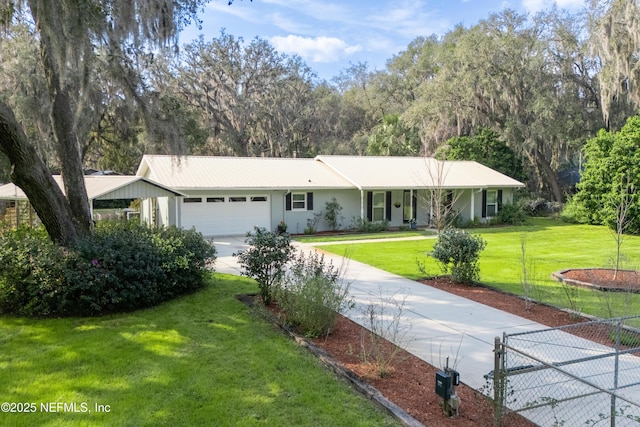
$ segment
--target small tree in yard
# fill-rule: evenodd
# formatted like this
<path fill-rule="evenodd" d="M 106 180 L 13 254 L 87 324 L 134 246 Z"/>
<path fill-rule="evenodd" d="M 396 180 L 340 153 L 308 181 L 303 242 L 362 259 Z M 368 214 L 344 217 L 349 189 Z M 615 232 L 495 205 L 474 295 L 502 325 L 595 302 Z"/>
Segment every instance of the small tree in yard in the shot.
<path fill-rule="evenodd" d="M 474 236 L 463 230 L 450 228 L 440 234 L 437 241 L 429 255 L 437 260 L 445 273 L 450 273 L 452 281 L 459 283 L 464 283 L 471 284 L 479 279 L 479 270 L 477 263 L 479 257 L 480 251 L 485 248 L 486 243 L 480 236 Z"/>
<path fill-rule="evenodd" d="M 257 281 L 264 304 L 268 306 L 271 302 L 275 285 L 282 279 L 285 271 L 284 267 L 288 263 L 292 256 L 294 249 L 291 245 L 291 239 L 288 233 L 277 234 L 269 231 L 264 228 L 255 227 L 253 232 L 247 233 L 245 241 L 251 247 L 247 250 L 234 253 L 243 269 L 242 275 L 253 278 Z"/>

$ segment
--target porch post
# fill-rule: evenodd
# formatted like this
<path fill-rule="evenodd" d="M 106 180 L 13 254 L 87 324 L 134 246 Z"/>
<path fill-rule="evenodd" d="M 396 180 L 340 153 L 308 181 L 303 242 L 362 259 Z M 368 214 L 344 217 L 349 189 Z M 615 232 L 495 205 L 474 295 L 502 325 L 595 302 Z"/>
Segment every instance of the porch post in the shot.
<path fill-rule="evenodd" d="M 475 217 L 475 190 L 473 189 L 471 189 L 471 197 L 470 216 L 470 221 L 473 221 Z"/>
<path fill-rule="evenodd" d="M 364 192 L 361 188 L 360 193 L 360 206 L 360 217 L 363 222 L 364 220 Z"/>

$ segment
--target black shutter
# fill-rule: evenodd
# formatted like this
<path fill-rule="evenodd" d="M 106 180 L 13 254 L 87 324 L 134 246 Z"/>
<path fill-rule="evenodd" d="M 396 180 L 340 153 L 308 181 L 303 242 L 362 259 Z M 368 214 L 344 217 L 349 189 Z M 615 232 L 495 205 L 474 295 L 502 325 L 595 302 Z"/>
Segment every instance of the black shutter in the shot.
<path fill-rule="evenodd" d="M 288 212 L 289 211 L 292 209 L 292 199 L 291 194 L 290 192 L 285 195 L 285 208 Z"/>
<path fill-rule="evenodd" d="M 385 212 L 387 221 L 391 221 L 392 206 L 392 195 L 391 191 L 387 191 L 386 194 Z"/>
<path fill-rule="evenodd" d="M 306 196 L 307 196 L 307 210 L 313 210 L 313 194 L 312 192 L 308 192 Z"/>
<path fill-rule="evenodd" d="M 417 203 L 418 199 L 417 195 L 417 191 L 413 191 L 413 196 L 412 200 L 413 210 L 412 208 L 413 218 L 411 219 L 417 220 Z"/>
<path fill-rule="evenodd" d="M 373 193 L 371 192 L 367 192 L 367 217 L 368 221 L 372 221 L 372 211 Z"/>
<path fill-rule="evenodd" d="M 487 216 L 487 205 L 486 207 L 487 201 L 487 190 L 482 190 L 482 218 L 486 218 Z"/>
<path fill-rule="evenodd" d="M 498 190 L 497 195 L 497 203 L 498 211 L 500 211 L 503 205 L 503 190 Z"/>

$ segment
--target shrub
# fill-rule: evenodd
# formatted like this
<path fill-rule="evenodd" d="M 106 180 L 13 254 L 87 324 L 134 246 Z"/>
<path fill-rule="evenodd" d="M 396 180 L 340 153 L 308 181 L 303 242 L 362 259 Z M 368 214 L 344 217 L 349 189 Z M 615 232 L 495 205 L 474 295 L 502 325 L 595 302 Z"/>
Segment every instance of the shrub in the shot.
<path fill-rule="evenodd" d="M 445 273 L 450 273 L 453 281 L 457 283 L 472 283 L 479 280 L 479 270 L 477 263 L 480 252 L 486 246 L 486 242 L 479 236 L 474 236 L 463 230 L 451 228 L 446 230 L 439 235 L 438 239 L 429 255 L 436 259 Z"/>
<path fill-rule="evenodd" d="M 586 208 L 582 204 L 575 201 L 572 196 L 566 203 L 563 209 L 560 214 L 560 218 L 565 222 L 570 223 L 578 223 L 585 224 L 590 222 L 589 213 Z"/>
<path fill-rule="evenodd" d="M 352 222 L 352 228 L 360 232 L 382 232 L 388 230 L 389 224 L 389 220 L 377 221 L 372 222 L 367 219 L 363 219 L 358 217 L 353 217 Z"/>
<path fill-rule="evenodd" d="M 0 238 L 0 313 L 28 316 L 45 316 L 56 315 L 56 300 L 64 283 L 65 261 L 65 255 L 62 248 L 52 243 L 44 229 L 19 228 L 13 231 L 5 231 Z"/>
<path fill-rule="evenodd" d="M 348 296 L 348 285 L 342 281 L 340 270 L 331 263 L 325 263 L 324 256 L 315 252 L 306 256 L 303 252 L 295 258 L 289 271 L 278 286 L 275 293 L 279 305 L 283 310 L 285 322 L 300 329 L 307 337 L 316 337 L 330 333 L 335 323 L 338 314 L 351 305 L 351 301 Z"/>
<path fill-rule="evenodd" d="M 337 230 L 339 228 L 339 224 L 340 214 L 343 208 L 339 203 L 335 197 L 331 197 L 333 198 L 325 203 L 325 210 L 324 217 L 328 224 L 330 229 L 333 231 Z"/>
<path fill-rule="evenodd" d="M 312 218 L 308 218 L 307 221 L 307 225 L 305 229 L 303 230 L 304 234 L 310 235 L 311 234 L 315 234 L 317 230 L 317 227 L 323 214 L 321 212 L 319 213 L 315 213 Z"/>
<path fill-rule="evenodd" d="M 498 224 L 521 225 L 526 222 L 526 215 L 524 211 L 520 205 L 516 204 L 506 204 L 501 206 L 496 217 L 491 222 Z"/>
<path fill-rule="evenodd" d="M 250 247 L 249 249 L 232 254 L 237 257 L 240 264 L 243 269 L 242 275 L 253 278 L 257 281 L 264 304 L 267 305 L 271 304 L 273 289 L 276 283 L 280 281 L 284 274 L 284 268 L 290 259 L 294 250 L 291 244 L 291 239 L 288 233 L 284 233 L 279 235 L 260 227 L 254 227 L 254 232 L 247 233 L 245 241 Z"/>
<path fill-rule="evenodd" d="M 166 229 L 155 229 L 132 222 L 116 221 L 100 223 L 93 235 L 81 240 L 73 248 L 63 249 L 51 243 L 43 231 L 31 230 L 9 233 L 0 238 L 0 283 L 0 312 L 31 316 L 93 316 L 148 307 L 203 287 L 207 261 L 215 260 L 215 249 L 193 230 L 182 230 L 174 227 Z"/>

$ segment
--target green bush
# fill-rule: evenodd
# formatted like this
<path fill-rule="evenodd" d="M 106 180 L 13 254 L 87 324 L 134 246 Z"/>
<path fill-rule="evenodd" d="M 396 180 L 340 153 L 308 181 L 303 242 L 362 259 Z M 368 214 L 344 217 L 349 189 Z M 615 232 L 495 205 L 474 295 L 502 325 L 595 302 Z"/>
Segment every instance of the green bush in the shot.
<path fill-rule="evenodd" d="M 254 232 L 247 233 L 245 241 L 250 247 L 249 249 L 232 254 L 238 258 L 239 263 L 243 269 L 242 275 L 255 279 L 260 289 L 261 296 L 265 305 L 270 305 L 274 287 L 284 275 L 284 268 L 291 258 L 294 249 L 291 244 L 291 239 L 289 234 L 285 233 L 279 234 L 269 231 L 265 228 L 258 227 L 254 227 Z"/>
<path fill-rule="evenodd" d="M 29 316 L 92 316 L 133 310 L 148 307 L 203 287 L 206 263 L 215 259 L 215 249 L 193 230 L 183 230 L 173 227 L 166 229 L 154 229 L 132 222 L 116 221 L 100 223 L 92 236 L 83 239 L 72 248 L 63 249 L 53 244 L 42 230 L 22 230 L 7 233 L 0 238 L 0 312 Z"/>
<path fill-rule="evenodd" d="M 282 309 L 285 322 L 292 326 L 297 328 L 308 337 L 316 337 L 328 334 L 334 326 L 338 314 L 351 305 L 351 301 L 348 297 L 348 285 L 342 281 L 340 270 L 331 263 L 325 263 L 324 256 L 314 252 L 306 257 L 303 252 L 295 258 L 289 271 L 278 285 L 275 292 L 275 298 Z"/>
<path fill-rule="evenodd" d="M 59 294 L 64 287 L 65 269 L 65 254 L 62 248 L 52 243 L 44 229 L 20 228 L 14 231 L 4 232 L 0 238 L 0 313 L 30 316 L 44 316 L 57 315 L 57 302 Z"/>
<path fill-rule="evenodd" d="M 387 231 L 389 227 L 389 220 L 377 221 L 371 221 L 357 217 L 353 217 L 352 222 L 352 228 L 360 232 L 380 232 Z"/>
<path fill-rule="evenodd" d="M 570 223 L 574 223 L 585 224 L 590 223 L 590 218 L 588 210 L 584 206 L 583 204 L 579 203 L 572 197 L 566 203 L 563 209 L 560 214 L 560 218 L 565 222 Z"/>
<path fill-rule="evenodd" d="M 445 274 L 450 273 L 453 281 L 457 283 L 464 283 L 471 284 L 479 279 L 479 270 L 477 263 L 480 253 L 487 244 L 480 236 L 474 236 L 463 230 L 451 228 L 442 232 L 429 255 L 436 259 L 441 266 Z"/>
<path fill-rule="evenodd" d="M 526 215 L 522 207 L 518 204 L 506 204 L 501 206 L 496 217 L 491 220 L 493 224 L 520 225 L 524 224 L 526 221 Z"/>
<path fill-rule="evenodd" d="M 324 217 L 331 230 L 334 231 L 339 228 L 340 214 L 343 208 L 339 203 L 335 197 L 331 197 L 333 198 L 325 203 L 325 210 Z"/>

